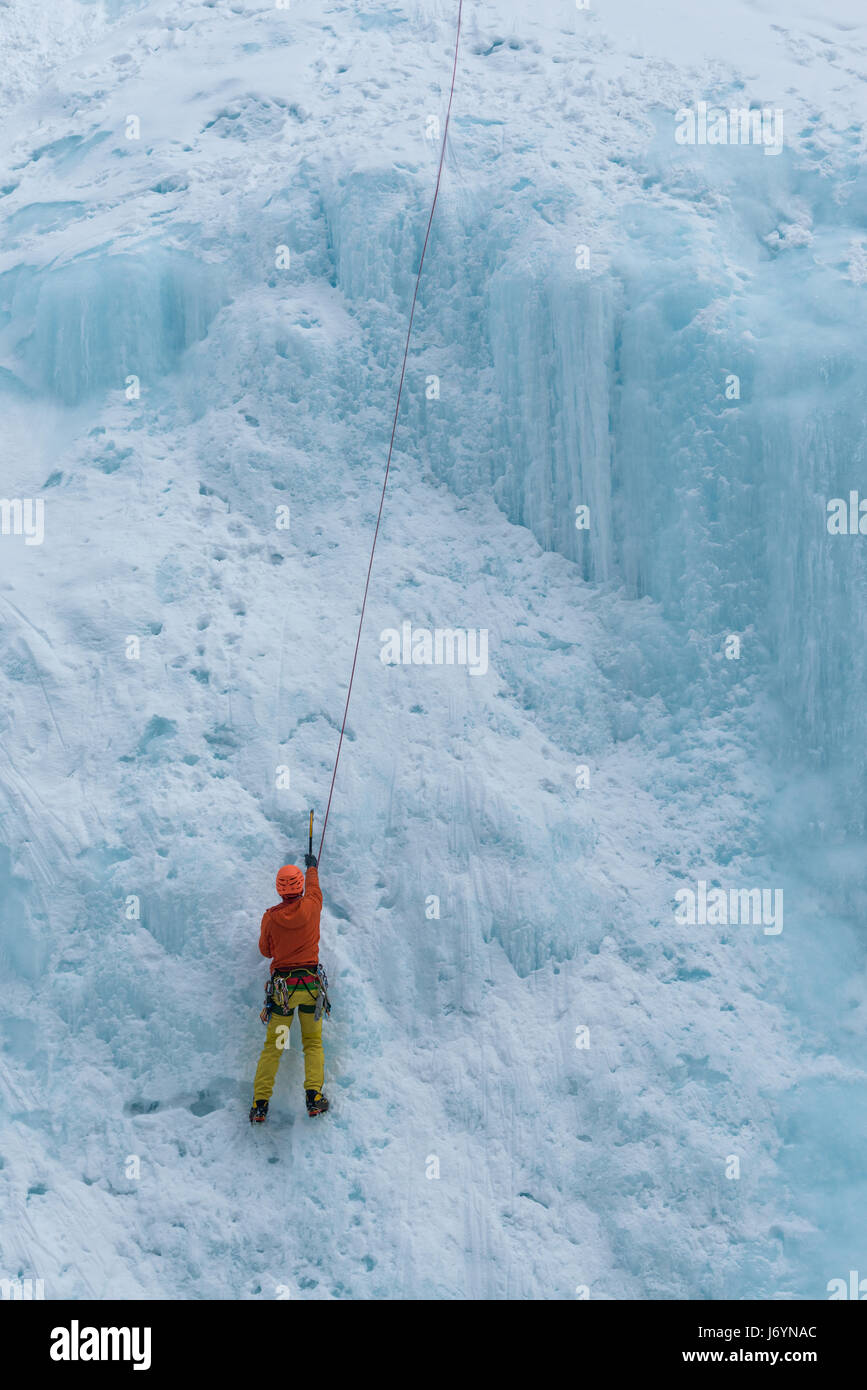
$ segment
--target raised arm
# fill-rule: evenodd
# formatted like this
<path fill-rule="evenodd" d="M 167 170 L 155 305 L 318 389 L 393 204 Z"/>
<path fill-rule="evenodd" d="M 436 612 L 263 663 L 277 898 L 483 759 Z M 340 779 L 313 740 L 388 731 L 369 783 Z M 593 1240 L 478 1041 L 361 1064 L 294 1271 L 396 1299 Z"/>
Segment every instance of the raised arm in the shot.
<path fill-rule="evenodd" d="M 321 909 L 323 900 L 318 878 L 318 871 L 315 856 L 306 856 L 305 861 L 312 859 L 312 863 L 308 865 L 305 877 L 305 900 L 309 900 Z"/>

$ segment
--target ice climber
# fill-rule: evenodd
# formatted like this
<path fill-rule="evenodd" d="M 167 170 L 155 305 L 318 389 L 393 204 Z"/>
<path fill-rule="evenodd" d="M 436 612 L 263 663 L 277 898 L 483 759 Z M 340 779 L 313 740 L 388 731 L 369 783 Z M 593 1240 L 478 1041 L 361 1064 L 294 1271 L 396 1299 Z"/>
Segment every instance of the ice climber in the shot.
<path fill-rule="evenodd" d="M 282 902 L 266 910 L 262 918 L 259 942 L 260 953 L 271 960 L 271 973 L 261 1017 L 267 1024 L 267 1034 L 254 1079 L 254 1101 L 250 1111 L 250 1123 L 265 1122 L 282 1052 L 289 1044 L 289 1034 L 294 1014 L 298 1009 L 305 1064 L 304 1086 L 308 1115 L 315 1116 L 327 1111 L 330 1103 L 322 1093 L 324 1077 L 324 1056 L 321 1033 L 323 1008 L 327 1011 L 327 982 L 319 966 L 320 919 L 322 900 L 316 857 L 310 852 L 305 857 L 306 877 L 296 865 L 285 865 L 277 873 L 276 886 Z"/>

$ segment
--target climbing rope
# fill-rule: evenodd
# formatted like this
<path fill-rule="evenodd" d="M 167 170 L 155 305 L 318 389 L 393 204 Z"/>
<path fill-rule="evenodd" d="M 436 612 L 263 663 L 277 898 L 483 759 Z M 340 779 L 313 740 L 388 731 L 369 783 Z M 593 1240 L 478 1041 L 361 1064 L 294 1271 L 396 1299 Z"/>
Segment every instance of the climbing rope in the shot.
<path fill-rule="evenodd" d="M 318 854 L 320 861 L 326 831 L 352 692 L 376 546 L 382 517 L 394 443 L 421 275 L 440 188 L 455 83 L 462 16 L 462 0 L 459 0 L 452 76 L 441 146 L 436 182 L 413 295 L 400 374 L 397 396 L 378 512 L 371 549 L 344 712 L 325 813 Z"/>

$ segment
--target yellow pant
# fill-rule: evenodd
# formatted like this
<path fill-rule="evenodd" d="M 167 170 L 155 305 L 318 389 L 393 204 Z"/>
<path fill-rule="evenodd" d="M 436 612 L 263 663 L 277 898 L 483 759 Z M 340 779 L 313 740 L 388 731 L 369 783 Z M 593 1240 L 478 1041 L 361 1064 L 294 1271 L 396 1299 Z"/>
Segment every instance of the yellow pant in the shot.
<path fill-rule="evenodd" d="M 289 998 L 290 1013 L 284 1016 L 273 1013 L 269 1022 L 265 1041 L 257 1068 L 254 1083 L 254 1100 L 269 1100 L 272 1094 L 282 1054 L 289 1046 L 289 1034 L 294 1012 L 298 1009 L 305 1064 L 304 1089 L 321 1091 L 324 1079 L 324 1054 L 322 1042 L 322 1019 L 314 1020 L 314 1000 L 318 992 L 315 987 L 311 986 L 313 998 L 306 988 L 302 986 L 295 989 Z"/>

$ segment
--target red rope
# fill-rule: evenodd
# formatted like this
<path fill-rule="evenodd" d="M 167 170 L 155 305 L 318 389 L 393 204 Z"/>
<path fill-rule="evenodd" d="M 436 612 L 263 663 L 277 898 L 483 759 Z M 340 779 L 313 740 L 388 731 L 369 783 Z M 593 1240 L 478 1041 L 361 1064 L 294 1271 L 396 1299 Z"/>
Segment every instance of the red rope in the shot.
<path fill-rule="evenodd" d="M 416 305 L 423 265 L 440 188 L 456 75 L 463 0 L 459 0 L 453 69 L 435 188 L 414 290 L 401 369 L 396 403 L 377 518 L 370 555 L 343 718 L 317 857 L 321 857 L 352 692 L 376 546 L 382 517 L 403 387 Z"/>

